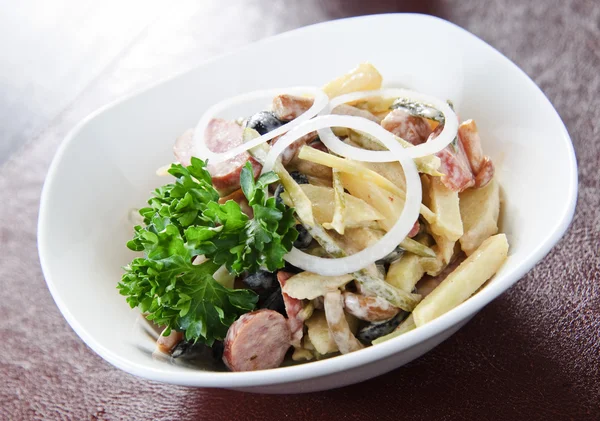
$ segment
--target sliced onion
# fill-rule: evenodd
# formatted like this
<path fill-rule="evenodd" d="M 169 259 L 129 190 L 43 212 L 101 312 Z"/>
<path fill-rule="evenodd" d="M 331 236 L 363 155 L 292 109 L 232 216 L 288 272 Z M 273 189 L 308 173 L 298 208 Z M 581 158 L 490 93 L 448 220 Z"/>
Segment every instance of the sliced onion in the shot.
<path fill-rule="evenodd" d="M 194 155 L 206 160 L 208 159 L 213 163 L 217 163 L 225 161 L 234 157 L 252 148 L 287 132 L 302 123 L 316 116 L 327 104 L 329 100 L 327 96 L 320 88 L 312 87 L 289 87 L 291 88 L 254 91 L 224 100 L 210 107 L 203 115 L 197 125 L 194 132 Z M 285 94 L 303 95 L 308 94 L 314 96 L 314 103 L 307 111 L 293 120 L 281 126 L 274 130 L 225 152 L 221 152 L 217 153 L 212 151 L 206 146 L 204 137 L 206 128 L 211 120 L 229 107 L 242 103 L 256 101 L 262 99 L 272 100 L 274 96 Z"/>
<path fill-rule="evenodd" d="M 406 181 L 406 195 L 405 204 L 398 219 L 390 231 L 385 234 L 378 242 L 353 255 L 341 258 L 329 259 L 310 255 L 294 248 L 284 257 L 286 261 L 299 268 L 325 276 L 340 276 L 360 270 L 390 254 L 406 236 L 413 227 L 414 221 L 418 218 L 421 201 L 421 183 L 416 167 L 407 149 L 403 148 L 396 140 L 393 135 L 375 123 L 360 117 L 336 115 L 326 115 L 317 117 L 300 125 L 280 138 L 271 149 L 264 162 L 263 173 L 272 170 L 278 157 L 288 146 L 301 137 L 313 131 L 328 127 L 345 127 L 360 131 L 376 137 L 389 149 L 389 153 L 395 155 L 395 160 L 402 165 Z M 347 146 L 340 139 L 331 140 L 331 144 L 337 144 L 340 155 L 359 161 L 372 162 L 367 151 L 357 148 L 347 149 L 341 146 Z"/>
<path fill-rule="evenodd" d="M 432 96 L 409 90 L 397 88 L 388 88 L 379 90 L 355 92 L 333 98 L 329 103 L 327 107 L 321 111 L 321 115 L 328 114 L 339 105 L 371 97 L 404 98 L 424 103 L 437 109 L 444 115 L 445 123 L 442 132 L 436 137 L 430 141 L 407 149 L 408 154 L 413 158 L 417 158 L 434 154 L 440 151 L 450 144 L 457 135 L 458 125 L 458 118 L 449 105 L 444 101 Z M 329 145 L 336 145 L 334 140 L 338 138 L 329 127 L 318 131 L 319 136 L 322 142 L 330 149 L 339 154 L 342 154 Z M 392 162 L 396 160 L 395 156 L 389 151 L 370 151 L 369 156 L 372 161 L 368 162 Z M 349 146 L 356 151 L 366 152 L 365 150 Z"/>

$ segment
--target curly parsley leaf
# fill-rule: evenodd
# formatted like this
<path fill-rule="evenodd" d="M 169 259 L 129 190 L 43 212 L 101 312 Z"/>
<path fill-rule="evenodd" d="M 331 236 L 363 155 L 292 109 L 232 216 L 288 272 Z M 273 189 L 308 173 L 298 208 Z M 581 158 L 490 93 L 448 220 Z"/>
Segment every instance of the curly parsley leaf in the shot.
<path fill-rule="evenodd" d="M 241 179 L 245 178 L 252 187 L 243 191 L 254 213 L 254 218 L 247 222 L 243 246 L 238 255 L 248 271 L 256 272 L 262 265 L 272 272 L 284 266 L 283 256 L 291 250 L 293 242 L 297 239 L 298 233 L 295 228 L 294 209 L 288 207 L 282 203 L 278 203 L 274 197 L 269 198 L 267 190 L 269 185 L 280 179 L 274 172 L 268 172 L 260 176 L 256 183 L 252 175 L 252 166 L 247 162 L 241 173 Z M 257 251 L 259 258 L 255 257 Z"/>
<path fill-rule="evenodd" d="M 204 161 L 193 157 L 190 166 L 172 165 L 169 172 L 177 181 L 156 189 L 148 202 L 149 206 L 140 210 L 145 226 L 136 226 L 133 239 L 126 244 L 130 249 L 143 252 L 145 257 L 135 259 L 127 267 L 118 288 L 132 307 L 139 307 L 149 319 L 161 326 L 185 332 L 186 340 L 197 340 L 210 345 L 217 339 L 223 339 L 229 326 L 242 314 L 253 309 L 257 301 L 257 295 L 249 290 L 233 290 L 220 285 L 212 275 L 224 264 L 231 273 L 256 272 L 261 266 L 273 271 L 284 266 L 283 256 L 290 250 L 298 234 L 295 229 L 294 210 L 268 196 L 268 186 L 279 179 L 273 172 L 263 174 L 256 182 L 249 162 L 242 170 L 240 177 L 241 186 L 255 217 L 249 218 L 234 201 L 218 204 L 219 196 L 213 186 Z M 192 264 L 193 257 L 203 254 L 208 260 L 200 265 Z"/>
<path fill-rule="evenodd" d="M 268 198 L 267 187 L 280 179 L 274 172 L 265 173 L 255 182 L 251 166 L 248 162 L 240 173 L 240 184 L 249 204 L 253 211 L 254 216 L 251 220 L 243 213 L 237 203 L 229 201 L 223 205 L 211 204 L 202 215 L 211 222 L 206 226 L 192 226 L 184 232 L 191 246 L 198 252 L 210 258 L 216 263 L 225 265 L 230 272 L 238 274 L 247 271 L 253 273 L 263 266 L 272 272 L 284 266 L 283 256 L 289 252 L 298 234 L 295 229 L 294 210 L 276 202 L 275 198 Z M 209 225 L 222 227 L 218 232 L 210 231 Z"/>
<path fill-rule="evenodd" d="M 154 191 L 154 197 L 148 201 L 149 207 L 143 208 L 139 211 L 146 225 L 158 214 L 161 218 L 168 218 L 178 227 L 181 233 L 188 226 L 203 224 L 202 213 L 210 203 L 218 201 L 219 195 L 212 185 L 211 177 L 204 162 L 197 158 L 191 158 L 191 166 L 185 167 L 179 164 L 172 164 L 168 172 L 176 178 L 176 183 L 168 184 L 159 188 Z"/>
<path fill-rule="evenodd" d="M 215 339 L 223 339 L 231 323 L 241 315 L 254 309 L 258 297 L 250 290 L 234 290 L 226 288 L 213 279 L 213 274 L 221 266 L 209 260 L 199 265 L 192 264 L 192 253 L 175 225 L 169 223 L 160 231 L 153 232 L 154 236 L 145 236 L 142 241 L 146 257 L 135 259 L 125 268 L 126 272 L 118 286 L 120 293 L 126 296 L 131 307 L 139 307 L 142 312 L 147 313 L 147 318 L 159 325 L 185 331 L 186 340 L 198 340 L 211 346 Z"/>

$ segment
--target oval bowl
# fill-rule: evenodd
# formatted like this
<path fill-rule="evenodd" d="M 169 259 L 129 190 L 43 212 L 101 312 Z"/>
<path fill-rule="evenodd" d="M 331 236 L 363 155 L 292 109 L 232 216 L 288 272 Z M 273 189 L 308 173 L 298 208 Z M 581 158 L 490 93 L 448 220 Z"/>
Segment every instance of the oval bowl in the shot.
<path fill-rule="evenodd" d="M 563 235 L 573 216 L 577 192 L 577 166 L 571 140 L 557 112 L 535 83 L 511 61 L 469 32 L 443 20 L 425 15 L 389 14 L 339 20 L 306 27 L 265 39 L 105 106 L 82 121 L 64 140 L 52 162 L 42 194 L 38 230 L 39 255 L 48 286 L 65 319 L 88 346 L 116 367 L 140 377 L 180 385 L 237 389 L 267 393 L 297 393 L 330 389 L 363 381 L 394 369 L 427 352 L 454 333 L 487 304 L 504 292 L 544 257 Z M 494 161 L 502 195 L 501 230 L 507 234 L 511 248 L 507 262 L 485 288 L 459 306 L 430 323 L 387 342 L 346 355 L 304 364 L 257 372 L 218 372 L 209 365 L 191 367 L 152 357 L 154 342 L 143 330 L 137 310 L 131 310 L 116 289 L 123 267 L 134 255 L 124 247 L 133 232 L 127 217 L 131 208 L 143 206 L 151 190 L 166 181 L 154 175 L 157 168 L 173 160 L 172 145 L 175 138 L 187 128 L 194 127 L 204 110 L 219 100 L 253 90 L 302 85 L 320 86 L 364 61 L 371 61 L 383 74 L 386 87 L 406 87 L 453 100 L 462 118 L 476 119 L 485 151 Z M 397 42 L 408 39 L 419 33 L 419 42 Z M 227 117 L 238 117 L 243 110 L 237 110 Z"/>

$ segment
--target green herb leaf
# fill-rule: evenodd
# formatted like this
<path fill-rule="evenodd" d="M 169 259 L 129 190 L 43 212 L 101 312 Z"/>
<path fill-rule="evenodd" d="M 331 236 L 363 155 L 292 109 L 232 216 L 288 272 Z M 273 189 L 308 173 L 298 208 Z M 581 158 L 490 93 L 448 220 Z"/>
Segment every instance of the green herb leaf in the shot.
<path fill-rule="evenodd" d="M 275 182 L 279 181 L 279 178 L 275 172 L 271 171 L 266 173 L 265 173 L 260 176 L 256 183 L 258 188 L 263 188 Z"/>
<path fill-rule="evenodd" d="M 248 161 L 242 169 L 240 176 L 240 185 L 243 192 L 246 197 L 249 200 L 254 197 L 256 186 L 254 182 L 254 177 L 251 163 Z"/>
<path fill-rule="evenodd" d="M 154 217 L 167 218 L 182 232 L 187 226 L 203 224 L 201 216 L 209 203 L 218 201 L 219 197 L 218 192 L 213 188 L 210 175 L 204 162 L 198 158 L 192 157 L 190 166 L 184 167 L 179 164 L 173 164 L 168 172 L 176 178 L 176 183 L 168 184 L 157 189 L 153 193 L 154 197 L 147 202 L 150 206 L 140 210 L 140 214 L 144 219 L 146 225 L 150 224 Z"/>
<path fill-rule="evenodd" d="M 229 326 L 242 314 L 253 309 L 257 301 L 257 295 L 249 290 L 234 290 L 223 287 L 212 276 L 224 264 L 231 273 L 255 272 L 263 267 L 274 271 L 284 266 L 283 256 L 290 251 L 298 234 L 295 228 L 294 210 L 268 196 L 268 186 L 280 179 L 273 172 L 265 173 L 255 182 L 251 164 L 245 164 L 240 176 L 242 190 L 254 212 L 254 218 L 250 219 L 241 209 L 238 203 L 230 200 L 223 204 L 218 203 L 219 196 L 213 186 L 204 161 L 193 157 L 190 166 L 172 165 L 168 172 L 176 178 L 175 182 L 156 189 L 148 202 L 149 206 L 140 210 L 145 226 L 135 226 L 133 239 L 126 244 L 129 249 L 144 252 L 144 257 L 136 258 L 127 266 L 118 288 L 131 307 L 137 307 L 158 325 L 185 332 L 186 339 L 202 342 L 211 345 L 214 341 L 223 339 Z M 200 265 L 192 264 L 194 257 L 203 254 L 208 260 Z"/>
<path fill-rule="evenodd" d="M 258 298 L 251 290 L 232 290 L 224 287 L 214 280 L 213 274 L 221 266 L 209 260 L 197 266 L 192 264 L 192 255 L 177 227 L 171 223 L 157 234 L 156 241 L 145 242 L 146 258 L 138 258 L 125 268 L 126 272 L 118 286 L 120 293 L 126 296 L 131 307 L 139 307 L 142 312 L 148 313 L 147 318 L 157 324 L 173 329 L 185 331 L 186 340 L 198 340 L 211 346 L 215 339 L 222 340 L 232 322 L 242 314 L 253 309 Z"/>

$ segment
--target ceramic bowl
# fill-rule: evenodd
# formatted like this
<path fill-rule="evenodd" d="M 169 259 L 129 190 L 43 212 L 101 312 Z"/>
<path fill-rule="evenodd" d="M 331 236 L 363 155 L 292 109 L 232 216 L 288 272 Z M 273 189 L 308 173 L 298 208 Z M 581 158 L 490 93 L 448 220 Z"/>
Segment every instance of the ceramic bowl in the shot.
<path fill-rule="evenodd" d="M 557 112 L 535 83 L 511 61 L 471 33 L 443 20 L 425 15 L 393 14 L 346 19 L 314 25 L 271 37 L 211 61 L 102 108 L 81 122 L 65 139 L 52 162 L 43 191 L 39 219 L 39 253 L 47 284 L 64 317 L 87 345 L 113 365 L 140 377 L 179 385 L 225 388 L 271 393 L 296 393 L 330 389 L 355 383 L 383 374 L 419 357 L 452 335 L 482 308 L 521 278 L 558 242 L 572 220 L 577 192 L 577 167 L 571 140 Z M 171 149 L 175 138 L 187 128 L 194 127 L 205 109 L 219 100 L 253 90 L 294 86 L 320 86 L 364 61 L 372 62 L 383 75 L 386 87 L 406 87 L 453 100 L 462 119 L 473 118 L 478 124 L 485 152 L 493 158 L 502 194 L 501 230 L 507 234 L 511 249 L 506 263 L 486 287 L 464 303 L 430 323 L 387 342 L 349 354 L 314 362 L 257 372 L 217 372 L 208 364 L 191 367 L 152 357 L 154 342 L 143 330 L 137 310 L 131 310 L 116 288 L 124 265 L 134 256 L 124 245 L 133 233 L 128 217 L 131 208 L 143 206 L 152 189 L 166 182 L 154 174 L 157 168 L 174 160 Z M 227 117 L 236 117 L 255 110 L 231 110 Z"/>

